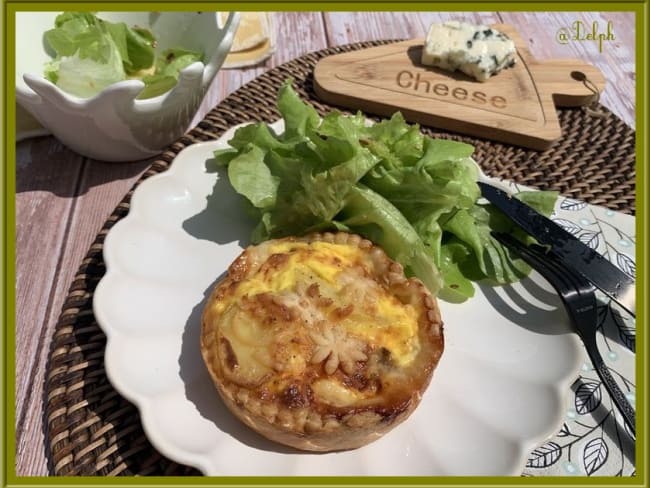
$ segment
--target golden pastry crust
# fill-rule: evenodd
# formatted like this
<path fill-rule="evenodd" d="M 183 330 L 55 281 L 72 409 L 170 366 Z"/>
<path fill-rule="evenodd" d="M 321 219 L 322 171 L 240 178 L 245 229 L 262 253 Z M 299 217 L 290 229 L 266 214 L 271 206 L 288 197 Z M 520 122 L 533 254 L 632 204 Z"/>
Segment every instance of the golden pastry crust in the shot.
<path fill-rule="evenodd" d="M 417 406 L 444 349 L 442 323 L 436 300 L 418 279 L 405 277 L 402 267 L 369 241 L 348 233 L 323 233 L 268 241 L 248 248 L 232 263 L 225 278 L 216 285 L 207 302 L 202 316 L 201 353 L 216 387 L 228 408 L 247 425 L 271 440 L 303 450 L 328 451 L 360 447 L 380 437 L 407 418 Z"/>

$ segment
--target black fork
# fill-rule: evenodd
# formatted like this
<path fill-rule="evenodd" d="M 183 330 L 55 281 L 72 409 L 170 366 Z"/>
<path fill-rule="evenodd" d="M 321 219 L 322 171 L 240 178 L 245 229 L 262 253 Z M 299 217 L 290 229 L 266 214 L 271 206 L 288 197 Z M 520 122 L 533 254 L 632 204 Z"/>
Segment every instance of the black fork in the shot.
<path fill-rule="evenodd" d="M 555 255 L 549 252 L 543 247 L 535 244 L 528 246 L 508 234 L 494 234 L 495 238 L 521 256 L 528 264 L 539 272 L 554 288 L 558 293 L 578 334 L 582 341 L 594 367 L 618 409 L 622 415 L 629 430 L 635 437 L 635 412 L 609 371 L 598 350 L 596 341 L 597 319 L 597 310 L 595 292 L 596 288 L 583 277 L 574 273 L 565 267 Z"/>

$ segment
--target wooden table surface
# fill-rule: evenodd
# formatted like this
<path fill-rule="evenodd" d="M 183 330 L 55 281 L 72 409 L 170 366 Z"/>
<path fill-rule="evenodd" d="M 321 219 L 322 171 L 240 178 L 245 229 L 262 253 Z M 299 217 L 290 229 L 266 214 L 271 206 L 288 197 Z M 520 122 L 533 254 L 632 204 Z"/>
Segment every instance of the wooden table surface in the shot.
<path fill-rule="evenodd" d="M 43 390 L 51 337 L 71 281 L 91 243 L 114 208 L 149 165 L 151 160 L 124 164 L 106 163 L 81 157 L 50 136 L 31 139 L 17 143 L 16 180 L 16 448 L 16 474 L 20 476 L 49 475 L 45 443 Z M 598 67 L 604 74 L 608 82 L 600 101 L 629 125 L 635 127 L 635 17 L 633 13 L 618 12 L 604 13 L 521 13 L 499 12 L 466 13 L 334 12 L 276 12 L 274 16 L 277 44 L 275 53 L 265 64 L 252 68 L 219 71 L 196 117 L 195 123 L 229 94 L 265 71 L 306 53 L 332 46 L 367 40 L 423 37 L 431 22 L 463 18 L 472 23 L 508 23 L 516 27 L 537 59 L 579 58 Z M 569 40 L 565 45 L 557 40 L 557 32 L 562 28 L 570 29 L 578 19 L 589 30 L 595 21 L 603 32 L 610 20 L 615 39 L 604 43 L 601 53 L 597 42 Z"/>

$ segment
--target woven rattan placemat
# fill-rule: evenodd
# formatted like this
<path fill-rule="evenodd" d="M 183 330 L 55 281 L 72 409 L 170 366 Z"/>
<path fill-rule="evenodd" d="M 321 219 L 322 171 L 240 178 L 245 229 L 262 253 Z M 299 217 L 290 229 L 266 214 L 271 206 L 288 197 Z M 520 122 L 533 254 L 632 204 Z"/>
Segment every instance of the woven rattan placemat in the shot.
<path fill-rule="evenodd" d="M 276 108 L 277 89 L 290 76 L 299 94 L 314 104 L 322 114 L 333 108 L 318 101 L 312 88 L 312 72 L 316 62 L 324 56 L 386 43 L 391 41 L 377 41 L 332 48 L 308 54 L 270 70 L 233 93 L 208 114 L 196 128 L 168 148 L 150 167 L 114 211 L 94 241 L 72 283 L 53 336 L 45 387 L 46 437 L 51 473 L 58 475 L 199 475 L 198 471 L 168 460 L 156 451 L 145 437 L 136 408 L 120 396 L 109 383 L 104 368 L 105 337 L 95 320 L 92 310 L 93 293 L 105 270 L 102 254 L 104 238 L 115 222 L 127 215 L 131 194 L 141 181 L 167 169 L 178 152 L 196 142 L 217 139 L 229 126 L 248 121 L 274 121 L 280 116 Z M 631 214 L 635 213 L 635 132 L 605 108 L 598 106 L 601 116 L 594 116 L 580 109 L 560 110 L 559 116 L 564 136 L 543 153 L 507 145 L 422 128 L 431 135 L 469 142 L 477 148 L 474 156 L 487 175 L 506 178 L 534 187 L 559 190 L 562 194 Z"/>

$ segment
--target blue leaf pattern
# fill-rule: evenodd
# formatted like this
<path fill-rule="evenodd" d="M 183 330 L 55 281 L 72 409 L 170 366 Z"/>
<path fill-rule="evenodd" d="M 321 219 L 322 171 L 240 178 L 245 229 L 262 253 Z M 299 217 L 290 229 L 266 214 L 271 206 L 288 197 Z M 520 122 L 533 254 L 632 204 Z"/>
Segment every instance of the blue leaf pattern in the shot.
<path fill-rule="evenodd" d="M 634 260 L 625 254 L 617 252 L 616 255 L 616 263 L 620 269 L 635 279 L 636 273 L 636 268 Z"/>
<path fill-rule="evenodd" d="M 588 246 L 593 249 L 597 249 L 600 243 L 599 237 L 600 233 L 592 231 L 585 231 L 578 236 L 580 241 Z"/>
<path fill-rule="evenodd" d="M 635 352 L 635 328 L 628 326 L 624 326 L 619 328 L 619 336 L 623 343 L 627 348 L 633 352 Z"/>
<path fill-rule="evenodd" d="M 557 218 L 552 220 L 559 225 L 565 230 L 570 233 L 576 236 L 580 233 L 583 229 L 575 223 L 571 221 L 566 219 Z"/>
<path fill-rule="evenodd" d="M 599 469 L 600 469 L 607 459 L 609 451 L 607 444 L 602 437 L 591 439 L 585 446 L 583 456 L 583 461 L 585 472 L 590 476 Z"/>
<path fill-rule="evenodd" d="M 620 315 L 616 314 L 612 314 L 613 320 L 617 327 L 619 332 L 619 337 L 622 341 L 623 345 L 633 352 L 635 352 L 636 331 L 635 327 L 627 323 Z"/>
<path fill-rule="evenodd" d="M 534 450 L 527 462 L 526 466 L 536 468 L 545 468 L 557 462 L 561 455 L 561 446 L 554 442 L 548 442 L 548 443 Z"/>
<path fill-rule="evenodd" d="M 576 411 L 580 414 L 586 414 L 595 410 L 601 404 L 601 384 L 598 382 L 584 382 L 577 388 L 575 399 L 575 405 Z"/>
<path fill-rule="evenodd" d="M 581 201 L 568 198 L 564 198 L 560 204 L 560 208 L 563 210 L 572 211 L 576 211 L 584 209 L 587 205 L 586 203 Z"/>

